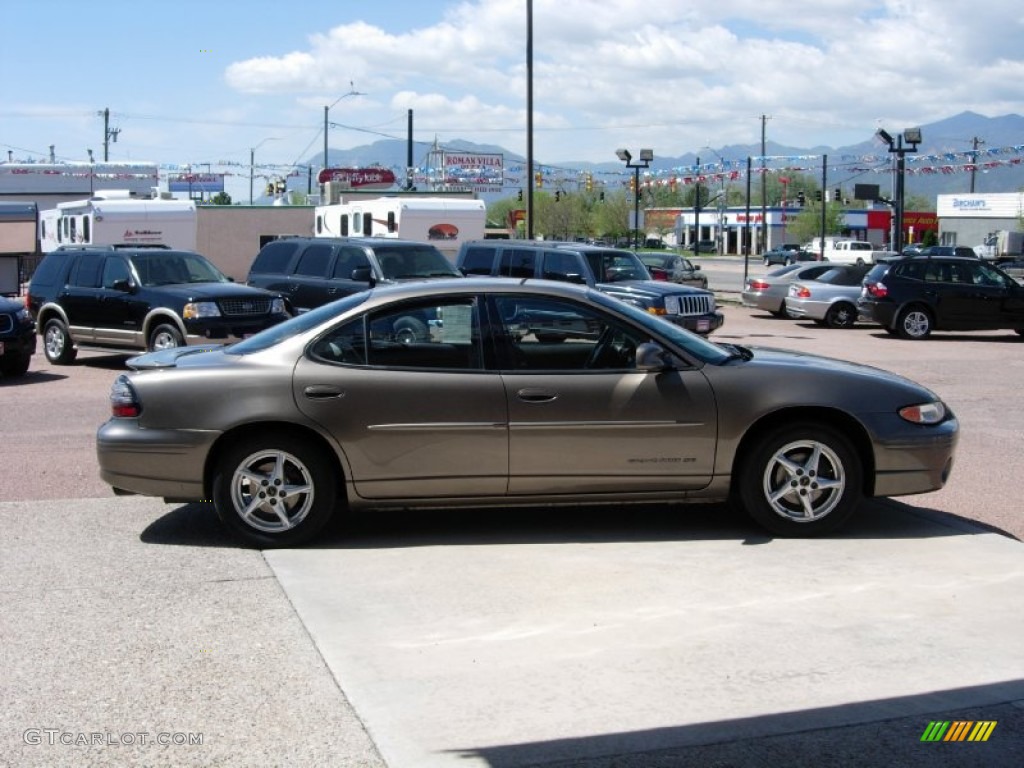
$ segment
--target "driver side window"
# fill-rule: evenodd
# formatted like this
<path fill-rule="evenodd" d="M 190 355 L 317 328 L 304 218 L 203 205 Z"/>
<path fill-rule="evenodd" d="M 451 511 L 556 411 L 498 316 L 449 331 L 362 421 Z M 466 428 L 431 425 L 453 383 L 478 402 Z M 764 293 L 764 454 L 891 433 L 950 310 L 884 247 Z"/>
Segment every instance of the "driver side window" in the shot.
<path fill-rule="evenodd" d="M 497 297 L 495 301 L 501 324 L 500 340 L 502 368 L 535 371 L 627 371 L 636 369 L 635 353 L 638 345 L 649 340 L 645 336 L 590 308 L 563 300 L 509 295 Z"/>

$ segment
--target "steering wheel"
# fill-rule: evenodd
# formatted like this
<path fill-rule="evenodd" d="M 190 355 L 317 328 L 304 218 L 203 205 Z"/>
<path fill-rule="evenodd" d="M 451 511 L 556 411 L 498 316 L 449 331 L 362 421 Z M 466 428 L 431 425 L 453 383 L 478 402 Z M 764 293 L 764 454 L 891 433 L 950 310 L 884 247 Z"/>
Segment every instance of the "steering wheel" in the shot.
<path fill-rule="evenodd" d="M 611 326 L 606 326 L 602 331 L 589 354 L 584 366 L 585 369 L 591 369 L 603 367 L 600 364 L 602 360 L 611 346 L 614 335 L 614 331 Z"/>

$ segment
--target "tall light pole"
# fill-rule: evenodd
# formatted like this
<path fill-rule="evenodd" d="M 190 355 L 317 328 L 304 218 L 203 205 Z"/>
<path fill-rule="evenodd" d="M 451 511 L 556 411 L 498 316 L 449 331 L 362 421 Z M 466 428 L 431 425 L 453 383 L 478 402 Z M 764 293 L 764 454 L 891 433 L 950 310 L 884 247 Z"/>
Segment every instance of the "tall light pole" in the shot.
<path fill-rule="evenodd" d="M 617 157 L 626 164 L 627 169 L 634 169 L 634 249 L 639 249 L 639 230 L 640 226 L 639 215 L 640 184 L 639 177 L 640 168 L 647 169 L 654 158 L 652 149 L 641 149 L 637 163 L 632 163 L 632 155 L 627 149 L 617 149 L 616 153 Z"/>
<path fill-rule="evenodd" d="M 328 139 L 329 121 L 328 123 L 329 110 L 342 100 L 351 96 L 366 95 L 353 89 L 337 98 L 332 104 L 324 106 L 324 139 L 323 162 L 323 167 L 327 168 L 329 164 L 328 159 Z"/>
<path fill-rule="evenodd" d="M 717 228 L 718 256 L 724 255 L 726 251 L 727 241 L 725 222 L 726 216 L 725 211 L 727 199 L 726 192 L 726 170 L 727 162 L 723 156 L 716 150 L 709 146 L 702 147 L 709 150 L 719 159 L 721 166 L 721 171 L 719 175 L 720 187 L 717 204 L 718 221 Z"/>
<path fill-rule="evenodd" d="M 894 197 L 895 225 L 892 248 L 897 254 L 902 253 L 903 245 L 904 194 L 905 186 L 904 182 L 905 172 L 905 153 L 916 153 L 918 144 L 923 140 L 920 127 L 906 129 L 894 139 L 888 132 L 881 128 L 876 131 L 876 136 L 888 145 L 888 152 L 896 156 L 896 171 Z M 904 141 L 911 146 L 904 147 Z"/>
<path fill-rule="evenodd" d="M 255 150 L 262 146 L 266 142 L 274 140 L 279 140 L 278 137 L 268 137 L 263 139 L 250 150 L 250 193 L 249 206 L 253 205 L 254 166 L 255 154 Z"/>

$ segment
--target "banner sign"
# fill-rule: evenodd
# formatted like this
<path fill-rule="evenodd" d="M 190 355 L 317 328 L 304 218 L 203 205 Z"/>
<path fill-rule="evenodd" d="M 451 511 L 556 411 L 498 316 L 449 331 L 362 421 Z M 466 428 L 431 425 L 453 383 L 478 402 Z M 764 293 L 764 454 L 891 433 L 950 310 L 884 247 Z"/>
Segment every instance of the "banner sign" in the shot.
<path fill-rule="evenodd" d="M 322 184 L 329 182 L 339 182 L 353 189 L 387 189 L 395 185 L 396 177 L 393 171 L 389 169 L 372 167 L 374 168 L 327 168 L 320 171 L 318 175 L 318 182 Z"/>

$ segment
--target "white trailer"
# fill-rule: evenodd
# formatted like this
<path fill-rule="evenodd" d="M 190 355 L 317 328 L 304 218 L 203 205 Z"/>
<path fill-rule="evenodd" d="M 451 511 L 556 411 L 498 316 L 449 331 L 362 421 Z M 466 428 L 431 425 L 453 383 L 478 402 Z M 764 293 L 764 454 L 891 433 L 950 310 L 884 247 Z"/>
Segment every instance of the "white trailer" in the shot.
<path fill-rule="evenodd" d="M 78 244 L 160 246 L 196 251 L 197 241 L 196 207 L 193 201 L 166 197 L 138 198 L 125 191 L 114 190 L 98 193 L 88 199 L 59 203 L 56 208 L 39 212 L 39 238 L 41 252 L 49 252 L 62 245 Z"/>
<path fill-rule="evenodd" d="M 464 241 L 483 239 L 486 223 L 486 206 L 483 200 L 437 197 L 387 197 L 318 206 L 315 209 L 314 234 L 319 237 L 381 237 L 413 240 L 433 244 L 452 260 Z"/>
<path fill-rule="evenodd" d="M 974 247 L 975 253 L 981 258 L 998 261 L 1005 260 L 1012 260 L 1024 254 L 1024 231 L 1014 230 L 999 230 L 988 234 L 983 244 Z"/>

